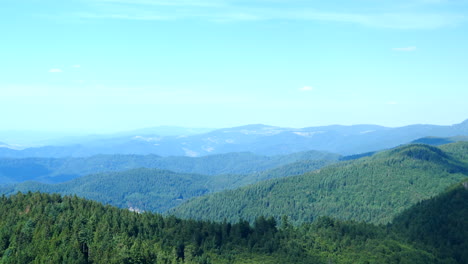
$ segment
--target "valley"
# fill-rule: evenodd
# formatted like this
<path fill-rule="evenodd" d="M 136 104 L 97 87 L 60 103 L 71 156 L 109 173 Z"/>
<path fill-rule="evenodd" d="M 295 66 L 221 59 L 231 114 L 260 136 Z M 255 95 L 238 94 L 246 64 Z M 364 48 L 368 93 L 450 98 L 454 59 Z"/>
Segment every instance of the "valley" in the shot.
<path fill-rule="evenodd" d="M 398 263 L 402 261 L 413 263 L 465 263 L 468 257 L 465 252 L 468 235 L 454 230 L 464 227 L 467 216 L 468 144 L 465 137 L 424 137 L 396 147 L 346 156 L 324 151 L 310 150 L 286 154 L 262 155 L 249 152 L 234 152 L 197 157 L 126 154 L 103 154 L 86 157 L 5 157 L 0 159 L 1 198 L 0 237 L 0 255 L 3 263 L 24 263 L 49 260 L 71 263 L 346 263 Z M 60 250 L 61 254 L 51 253 Z"/>

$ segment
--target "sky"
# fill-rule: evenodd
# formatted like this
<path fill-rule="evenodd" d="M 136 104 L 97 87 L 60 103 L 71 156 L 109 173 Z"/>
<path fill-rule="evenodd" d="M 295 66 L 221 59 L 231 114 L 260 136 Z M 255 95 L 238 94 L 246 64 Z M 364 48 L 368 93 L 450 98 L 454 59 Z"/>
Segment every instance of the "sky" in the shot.
<path fill-rule="evenodd" d="M 166 125 L 172 126 L 222 128 L 258 123 L 287 127 L 305 127 L 336 124 L 375 124 L 393 127 L 414 124 L 452 125 L 468 119 L 468 0 L 348 0 L 344 1 L 260 0 L 2 0 L 0 11 L 0 130 L 65 131 L 103 133 Z"/>

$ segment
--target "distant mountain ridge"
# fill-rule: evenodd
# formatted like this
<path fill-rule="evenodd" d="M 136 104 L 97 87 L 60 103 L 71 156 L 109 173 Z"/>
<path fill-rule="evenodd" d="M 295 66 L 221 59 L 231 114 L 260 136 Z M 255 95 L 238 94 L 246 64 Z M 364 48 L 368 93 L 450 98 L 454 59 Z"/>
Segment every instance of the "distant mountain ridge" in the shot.
<path fill-rule="evenodd" d="M 468 120 L 461 123 L 449 126 L 429 125 L 413 125 L 395 128 L 391 128 L 374 125 L 359 125 L 345 126 L 337 125 L 301 128 L 286 128 L 262 125 L 252 125 L 214 130 L 206 133 L 176 136 L 163 136 L 142 131 L 142 134 L 132 133 L 121 136 L 100 137 L 96 139 L 78 144 L 61 146 L 49 146 L 25 149 L 20 151 L 6 148 L 0 148 L 0 157 L 84 157 L 99 154 L 137 154 L 141 155 L 152 154 L 163 156 L 201 156 L 233 152 L 250 152 L 262 155 L 278 155 L 310 150 L 317 150 L 338 153 L 342 155 L 350 155 L 387 149 L 425 137 L 443 137 L 468 136 Z"/>
<path fill-rule="evenodd" d="M 6 145 L 15 145 L 22 149 L 30 147 L 34 147 L 52 145 L 78 145 L 98 140 L 109 138 L 115 138 L 132 136 L 137 135 L 147 135 L 170 136 L 183 136 L 206 133 L 215 129 L 205 128 L 190 128 L 174 126 L 157 126 L 127 131 L 123 131 L 115 133 L 91 133 L 71 131 L 72 132 L 56 132 L 34 131 L 18 131 L 12 130 L 8 131 L 0 131 L 0 137 L 1 141 L 9 143 Z"/>
<path fill-rule="evenodd" d="M 341 157 L 337 154 L 317 151 L 308 151 L 284 155 L 264 156 L 246 152 L 211 155 L 200 157 L 163 157 L 155 155 L 100 155 L 78 158 L 22 158 L 18 159 L 8 158 L 0 158 L 0 185 L 18 183 L 31 180 L 46 183 L 55 183 L 64 182 L 84 175 L 105 172 L 121 171 L 139 168 L 157 168 L 182 173 L 191 173 L 211 175 L 224 174 L 246 174 L 257 173 L 301 161 L 322 161 L 326 164 L 336 161 Z"/>
<path fill-rule="evenodd" d="M 441 137 L 424 137 L 413 141 L 410 143 L 418 143 L 432 145 L 437 146 L 455 142 L 462 141 L 468 141 L 468 136 L 457 136 L 453 137 L 449 137 L 447 138 Z"/>

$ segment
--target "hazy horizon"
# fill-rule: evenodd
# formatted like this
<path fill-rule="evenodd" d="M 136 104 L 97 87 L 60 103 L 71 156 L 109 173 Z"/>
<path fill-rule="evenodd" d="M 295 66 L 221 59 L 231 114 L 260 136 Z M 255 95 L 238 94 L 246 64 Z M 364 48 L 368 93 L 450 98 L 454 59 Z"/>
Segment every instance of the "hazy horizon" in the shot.
<path fill-rule="evenodd" d="M 53 135 L 62 136 L 77 136 L 110 135 L 116 135 L 133 132 L 155 129 L 191 129 L 203 131 L 212 131 L 220 129 L 233 128 L 254 125 L 261 125 L 281 128 L 298 129 L 313 127 L 342 126 L 371 125 L 373 125 L 390 128 L 395 128 L 408 126 L 415 125 L 425 125 L 446 126 L 450 126 L 459 124 L 467 120 L 465 119 L 458 122 L 450 124 L 421 123 L 406 124 L 401 126 L 387 126 L 379 124 L 364 123 L 350 124 L 342 124 L 334 123 L 319 125 L 299 127 L 281 126 L 269 124 L 262 123 L 252 124 L 243 124 L 231 126 L 223 127 L 192 127 L 177 125 L 172 126 L 166 125 L 162 125 L 142 127 L 130 128 L 122 130 L 89 130 L 87 131 L 83 130 L 79 131 L 71 130 L 39 130 L 27 129 L 23 130 L 17 129 L 10 129 L 0 130 L 0 134 L 3 133 L 40 133 L 44 135 L 55 136 Z"/>

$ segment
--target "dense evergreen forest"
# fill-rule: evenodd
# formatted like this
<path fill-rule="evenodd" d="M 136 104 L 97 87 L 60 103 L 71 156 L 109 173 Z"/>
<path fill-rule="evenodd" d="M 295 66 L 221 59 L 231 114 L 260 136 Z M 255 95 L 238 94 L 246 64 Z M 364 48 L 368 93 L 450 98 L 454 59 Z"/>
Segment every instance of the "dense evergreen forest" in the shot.
<path fill-rule="evenodd" d="M 441 149 L 445 152 L 449 153 L 450 155 L 463 162 L 468 164 L 468 142 L 457 142 L 459 143 L 448 144 L 440 146 L 438 147 Z"/>
<path fill-rule="evenodd" d="M 258 217 L 251 226 L 245 219 L 233 224 L 225 222 L 219 223 L 181 219 L 149 213 L 137 213 L 74 197 L 36 193 L 19 194 L 0 197 L 0 263 L 426 263 L 466 263 L 466 236 L 468 213 L 468 191 L 466 186 L 460 184 L 438 197 L 421 203 L 406 211 L 396 220 L 394 225 L 380 226 L 363 223 L 336 220 L 326 217 L 319 218 L 313 223 L 305 223 L 299 226 L 291 225 L 285 215 L 279 223 L 273 218 Z"/>
<path fill-rule="evenodd" d="M 50 193 L 73 194 L 86 198 L 123 208 L 131 207 L 146 211 L 163 212 L 178 205 L 191 198 L 222 190 L 235 188 L 264 180 L 302 174 L 306 172 L 316 170 L 336 161 L 332 160 L 302 160 L 269 170 L 243 175 L 226 174 L 216 175 L 204 175 L 188 173 L 177 173 L 165 170 L 140 168 L 119 172 L 111 172 L 88 175 L 64 183 L 54 184 L 47 184 L 30 181 L 0 188 L 0 193 L 7 194 L 13 194 L 17 192 L 37 191 Z M 297 153 L 294 158 L 304 157 L 304 153 Z"/>
<path fill-rule="evenodd" d="M 468 232 L 468 142 L 458 142 L 437 147 L 419 144 L 406 145 L 386 151 L 345 158 L 342 162 L 323 167 L 331 160 L 301 160 L 268 170 L 246 175 L 204 175 L 143 168 L 120 172 L 99 173 L 79 178 L 66 183 L 52 185 L 29 182 L 1 189 L 9 195 L 0 197 L 0 263 L 467 263 Z M 244 187 L 194 199 L 171 210 L 188 199 L 226 188 L 234 188 L 265 179 L 269 180 Z M 101 203 L 160 212 L 168 211 L 178 216 L 146 212 L 138 213 Z M 75 196 L 64 196 L 42 192 L 58 192 Z M 300 176 L 282 177 L 306 172 L 313 171 Z M 90 198 L 97 201 L 84 200 L 76 195 Z M 33 193 L 26 190 L 42 191 Z"/>
<path fill-rule="evenodd" d="M 260 215 L 273 216 L 279 221 L 281 215 L 288 215 L 294 223 L 309 222 L 322 215 L 345 219 L 383 223 L 390 221 L 397 213 L 417 202 L 435 195 L 448 186 L 464 178 L 467 174 L 468 142 L 460 142 L 436 147 L 421 145 L 407 145 L 392 150 L 355 157 L 348 157 L 343 161 L 334 165 L 335 160 L 300 160 L 311 155 L 311 153 L 300 153 L 281 157 L 290 161 L 299 160 L 273 169 L 244 175 L 225 174 L 217 175 L 206 175 L 187 173 L 177 173 L 165 170 L 141 168 L 118 172 L 108 172 L 88 175 L 61 184 L 45 184 L 34 182 L 27 182 L 0 188 L 0 192 L 9 195 L 19 192 L 35 191 L 75 195 L 123 208 L 135 208 L 142 211 L 163 212 L 175 208 L 171 213 L 175 214 L 179 217 L 234 222 L 242 218 L 252 222 Z M 237 153 L 234 160 L 256 155 Z M 261 182 L 241 189 L 234 189 L 257 182 Z M 286 179 L 275 179 L 303 174 L 307 174 Z M 202 158 L 220 159 L 221 155 Z M 214 167 L 229 163 L 219 161 Z M 224 190 L 231 190 L 212 195 L 208 194 Z M 200 196 L 204 197 L 191 201 L 191 199 Z M 250 164 L 258 164 L 258 160 Z"/>
<path fill-rule="evenodd" d="M 424 200 L 417 205 L 405 211 L 394 219 L 391 229 L 394 232 L 405 235 L 407 241 L 413 241 L 417 242 L 421 245 L 425 245 L 426 249 L 436 254 L 438 258 L 447 260 L 452 258 L 458 263 L 468 263 L 468 180 L 463 183 L 456 185 L 434 199 Z"/>
<path fill-rule="evenodd" d="M 178 217 L 221 221 L 225 219 L 234 222 L 242 218 L 252 222 L 260 215 L 271 216 L 279 220 L 281 215 L 288 215 L 294 223 L 310 222 L 321 216 L 331 216 L 339 219 L 363 221 L 384 224 L 389 222 L 399 213 L 420 201 L 436 195 L 449 186 L 468 176 L 468 142 L 459 142 L 437 147 L 419 144 L 406 145 L 390 150 L 377 153 L 371 156 L 327 166 L 319 171 L 304 174 L 304 175 L 266 181 L 238 189 L 225 191 L 208 195 L 191 200 L 170 211 Z"/>

